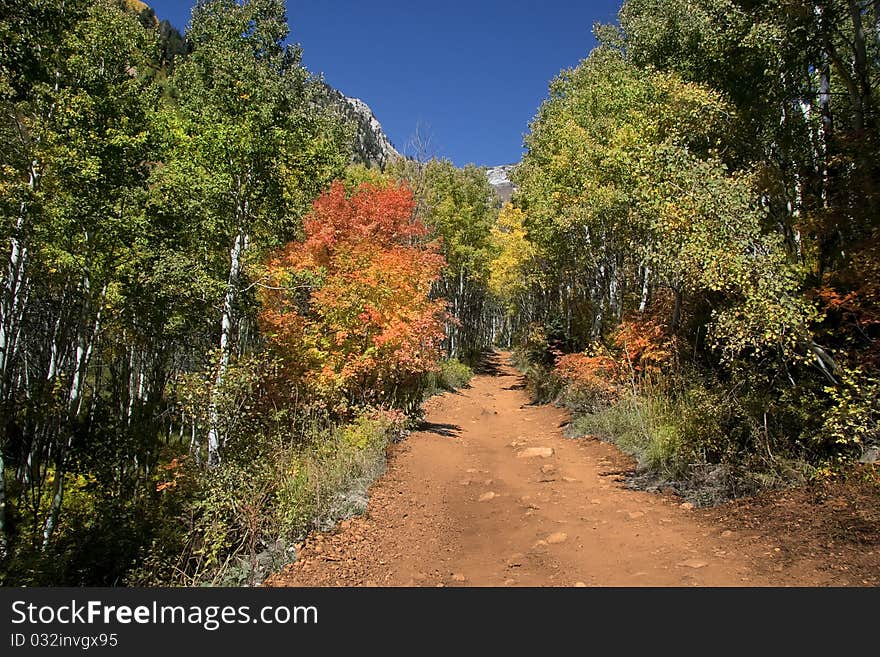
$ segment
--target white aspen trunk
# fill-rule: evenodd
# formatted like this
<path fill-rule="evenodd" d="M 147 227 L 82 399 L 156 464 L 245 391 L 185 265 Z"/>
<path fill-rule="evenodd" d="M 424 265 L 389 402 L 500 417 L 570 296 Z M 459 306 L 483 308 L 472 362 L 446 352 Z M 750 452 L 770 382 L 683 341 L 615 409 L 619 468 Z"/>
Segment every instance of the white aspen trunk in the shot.
<path fill-rule="evenodd" d="M 620 287 L 618 276 L 618 269 L 616 264 L 612 263 L 609 267 L 609 307 L 611 314 L 620 322 L 622 310 L 622 304 L 619 303 Z"/>
<path fill-rule="evenodd" d="M 234 319 L 233 315 L 239 290 L 239 282 L 241 270 L 241 263 L 247 241 L 247 237 L 243 228 L 239 228 L 230 252 L 230 268 L 221 319 L 220 350 L 220 355 L 209 412 L 208 453 L 208 465 L 213 466 L 218 464 L 220 459 L 221 439 L 219 432 L 219 413 L 217 405 L 217 396 L 223 383 L 230 359 L 231 333 Z"/>
<path fill-rule="evenodd" d="M 69 385 L 68 400 L 70 409 L 77 405 L 81 388 L 81 366 L 84 360 L 87 344 L 87 337 L 84 330 L 80 329 L 77 332 L 75 357 L 71 381 Z M 87 274 L 83 283 L 83 296 L 87 297 L 90 290 L 90 282 Z"/>
<path fill-rule="evenodd" d="M 53 484 L 53 494 L 49 513 L 46 518 L 43 528 L 42 537 L 42 548 L 45 552 L 48 546 L 57 523 L 63 499 L 64 489 L 64 474 L 60 464 L 56 467 L 55 478 Z"/>
<path fill-rule="evenodd" d="M 126 393 L 127 394 L 126 415 L 125 414 L 126 425 L 130 426 L 135 398 L 135 393 L 134 393 L 136 377 L 136 370 L 135 351 L 133 347 L 129 354 L 129 368 L 128 385 Z"/>
<path fill-rule="evenodd" d="M 61 319 L 59 314 L 56 324 L 53 336 L 50 358 L 46 379 L 50 381 L 56 376 L 58 368 L 60 355 L 60 347 L 58 343 L 58 335 L 60 328 Z"/>
<path fill-rule="evenodd" d="M 81 411 L 83 396 L 83 389 L 85 382 L 86 374 L 95 342 L 100 332 L 103 306 L 108 286 L 105 285 L 99 298 L 99 303 L 94 322 L 90 332 L 83 332 L 78 341 L 72 381 L 70 391 L 70 411 L 77 416 Z M 84 283 L 86 294 L 88 293 L 89 285 L 88 277 Z"/>
<path fill-rule="evenodd" d="M 647 307 L 649 292 L 649 285 L 650 269 L 646 266 L 642 266 L 642 289 L 639 307 L 639 313 L 644 313 Z"/>
<path fill-rule="evenodd" d="M 828 200 L 829 172 L 828 161 L 830 153 L 830 145 L 834 130 L 831 103 L 830 68 L 827 53 L 823 53 L 820 68 L 820 81 L 819 98 L 821 118 L 821 154 L 820 158 L 822 170 L 822 186 L 821 193 L 824 207 L 828 207 Z"/>
<path fill-rule="evenodd" d="M 26 274 L 27 248 L 23 237 L 27 213 L 27 203 L 21 202 L 15 228 L 11 239 L 10 252 L 5 279 L 3 294 L 0 300 L 0 378 L 0 385 L 5 389 L 8 379 L 8 374 L 13 366 L 16 344 L 14 337 L 18 330 L 25 308 L 25 301 L 22 297 Z M 28 186 L 32 193 L 37 189 L 40 177 L 37 171 L 37 162 L 33 161 L 30 166 Z"/>
<path fill-rule="evenodd" d="M 197 463 L 200 463 L 200 457 L 198 448 L 197 435 L 197 423 L 194 417 L 191 420 L 191 434 L 190 445 L 189 450 L 191 455 L 193 455 Z"/>
<path fill-rule="evenodd" d="M 90 332 L 83 331 L 78 340 L 69 397 L 68 408 L 70 417 L 77 417 L 82 413 L 83 392 L 87 370 L 95 342 L 100 334 L 102 310 L 107 290 L 106 284 L 101 293 L 94 323 Z M 59 517 L 63 500 L 64 490 L 64 462 L 72 444 L 74 434 L 70 433 L 65 445 L 59 448 L 59 454 L 56 463 L 55 479 L 53 485 L 53 494 L 49 512 L 43 525 L 42 540 L 42 549 L 45 550 L 48 546 Z M 88 275 L 84 282 L 84 290 L 87 297 L 90 286 Z"/>

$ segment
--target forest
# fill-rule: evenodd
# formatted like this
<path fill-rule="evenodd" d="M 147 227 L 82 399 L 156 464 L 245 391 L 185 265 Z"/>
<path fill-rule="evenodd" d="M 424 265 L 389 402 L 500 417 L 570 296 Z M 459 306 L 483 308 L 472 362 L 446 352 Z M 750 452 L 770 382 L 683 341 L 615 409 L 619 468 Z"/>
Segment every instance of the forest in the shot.
<path fill-rule="evenodd" d="M 183 36 L 135 0 L 8 0 L 0 17 L 0 209 L 3 257 L 0 303 L 0 584 L 7 586 L 253 585 L 294 559 L 297 541 L 365 508 L 368 487 L 384 468 L 386 448 L 418 425 L 426 397 L 465 386 L 486 351 L 509 348 L 534 400 L 568 408 L 571 436 L 598 435 L 638 458 L 640 478 L 695 492 L 707 504 L 772 488 L 834 478 L 872 478 L 880 442 L 880 299 L 878 111 L 880 75 L 880 4 L 875 0 L 626 0 L 615 23 L 593 27 L 598 45 L 575 68 L 559 72 L 528 128 L 512 200 L 502 204 L 481 169 L 422 154 L 372 167 L 358 158 L 356 127 L 292 45 L 283 0 L 202 0 Z"/>

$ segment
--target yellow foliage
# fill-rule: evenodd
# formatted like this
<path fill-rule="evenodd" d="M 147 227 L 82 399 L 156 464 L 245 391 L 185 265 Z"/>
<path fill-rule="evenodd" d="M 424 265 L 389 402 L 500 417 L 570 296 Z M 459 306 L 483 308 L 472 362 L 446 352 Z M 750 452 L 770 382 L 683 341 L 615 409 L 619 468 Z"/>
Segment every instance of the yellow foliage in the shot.
<path fill-rule="evenodd" d="M 499 298 L 511 302 L 515 299 L 516 295 L 525 291 L 528 268 L 536 253 L 534 244 L 528 239 L 524 225 L 524 212 L 507 202 L 501 209 L 496 223 L 491 232 L 491 239 L 497 256 L 490 263 L 489 289 Z"/>

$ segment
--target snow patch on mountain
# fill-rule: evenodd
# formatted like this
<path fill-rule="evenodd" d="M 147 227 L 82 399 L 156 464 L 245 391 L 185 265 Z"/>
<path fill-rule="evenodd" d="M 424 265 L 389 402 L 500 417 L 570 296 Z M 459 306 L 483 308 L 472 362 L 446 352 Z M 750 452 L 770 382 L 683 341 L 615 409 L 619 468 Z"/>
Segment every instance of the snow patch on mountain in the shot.
<path fill-rule="evenodd" d="M 495 189 L 501 199 L 505 202 L 509 201 L 513 193 L 516 189 L 515 185 L 510 181 L 509 176 L 518 164 L 507 164 L 487 168 L 486 173 L 488 181 Z"/>

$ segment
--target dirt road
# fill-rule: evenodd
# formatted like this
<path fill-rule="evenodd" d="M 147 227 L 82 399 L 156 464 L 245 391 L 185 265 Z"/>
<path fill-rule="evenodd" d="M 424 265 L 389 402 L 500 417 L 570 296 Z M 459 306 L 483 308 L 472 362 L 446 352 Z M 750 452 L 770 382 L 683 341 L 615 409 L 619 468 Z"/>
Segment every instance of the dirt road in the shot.
<path fill-rule="evenodd" d="M 675 497 L 624 489 L 621 474 L 633 464 L 613 446 L 596 440 L 566 439 L 561 431 L 568 417 L 559 408 L 530 405 L 519 374 L 499 356 L 492 371 L 474 377 L 470 388 L 432 398 L 426 405 L 426 424 L 391 450 L 388 472 L 372 487 L 368 514 L 345 521 L 333 533 L 310 536 L 295 563 L 265 582 L 270 586 L 702 586 L 817 585 L 833 583 L 833 575 L 810 558 L 793 557 L 767 537 L 723 525 L 716 516 L 692 509 Z"/>

